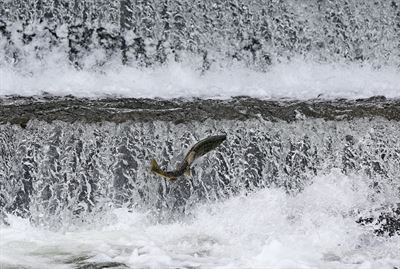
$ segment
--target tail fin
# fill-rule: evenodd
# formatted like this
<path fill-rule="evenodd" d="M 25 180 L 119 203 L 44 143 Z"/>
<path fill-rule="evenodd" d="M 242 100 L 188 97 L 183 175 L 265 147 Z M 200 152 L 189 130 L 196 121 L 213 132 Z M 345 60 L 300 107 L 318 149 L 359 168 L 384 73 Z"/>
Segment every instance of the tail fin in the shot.
<path fill-rule="evenodd" d="M 156 160 L 152 159 L 151 162 L 151 171 L 155 173 L 168 179 L 169 180 L 174 181 L 176 180 L 176 176 L 172 175 L 171 172 L 166 172 L 161 169 L 157 163 Z"/>
<path fill-rule="evenodd" d="M 155 159 L 152 159 L 151 162 L 151 171 L 156 172 L 160 171 L 159 165 L 157 163 Z"/>

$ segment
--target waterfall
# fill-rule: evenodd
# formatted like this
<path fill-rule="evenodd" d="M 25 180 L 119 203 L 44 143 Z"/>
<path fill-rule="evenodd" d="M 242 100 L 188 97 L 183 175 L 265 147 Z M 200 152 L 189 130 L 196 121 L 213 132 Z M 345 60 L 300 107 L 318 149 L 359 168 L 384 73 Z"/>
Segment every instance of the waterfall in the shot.
<path fill-rule="evenodd" d="M 173 61 L 181 62 L 185 61 L 205 72 L 216 66 L 228 66 L 236 62 L 253 69 L 265 71 L 275 64 L 301 58 L 316 62 L 343 62 L 368 63 L 378 68 L 385 65 L 399 66 L 400 14 L 399 2 L 393 1 L 346 0 L 326 1 L 315 0 L 304 3 L 282 0 L 255 0 L 242 2 L 231 0 L 219 1 L 187 0 L 167 1 L 145 0 L 80 1 L 74 0 L 42 0 L 38 1 L 4 1 L 0 7 L 1 65 L 23 68 L 28 64 L 45 65 L 49 62 L 65 62 L 79 69 L 104 69 L 110 62 L 145 67 L 151 67 Z"/>
<path fill-rule="evenodd" d="M 88 215 L 104 212 L 111 207 L 125 207 L 152 211 L 161 219 L 168 219 L 178 214 L 186 214 L 193 205 L 200 202 L 223 200 L 237 194 L 267 187 L 280 187 L 295 195 L 310 183 L 310 178 L 328 173 L 337 168 L 345 174 L 363 174 L 372 188 L 379 192 L 380 188 L 399 188 L 398 172 L 400 168 L 399 122 L 377 118 L 373 120 L 361 119 L 346 121 L 327 121 L 319 119 L 302 120 L 289 123 L 284 121 L 271 122 L 260 119 L 241 121 L 228 120 L 180 123 L 157 121 L 152 122 L 98 123 L 87 124 L 81 123 L 30 121 L 24 129 L 16 125 L 1 125 L 0 133 L 1 141 L 0 149 L 2 154 L 0 158 L 1 206 L 7 212 L 31 218 L 34 222 L 55 227 L 80 221 L 90 221 Z M 205 156 L 194 165 L 192 178 L 181 178 L 175 183 L 171 183 L 148 171 L 151 158 L 157 159 L 162 167 L 173 169 L 190 147 L 197 141 L 211 134 L 227 133 L 227 140 L 216 150 Z"/>

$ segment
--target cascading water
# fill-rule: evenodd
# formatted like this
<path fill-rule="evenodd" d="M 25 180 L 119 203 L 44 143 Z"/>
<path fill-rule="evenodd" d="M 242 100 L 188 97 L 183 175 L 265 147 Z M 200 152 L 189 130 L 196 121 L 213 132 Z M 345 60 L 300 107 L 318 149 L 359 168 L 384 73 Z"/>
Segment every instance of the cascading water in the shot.
<path fill-rule="evenodd" d="M 400 15 L 400 4 L 396 1 L 341 0 L 331 1 L 309 1 L 305 3 L 269 0 L 240 2 L 231 0 L 215 2 L 211 1 L 184 0 L 172 1 L 137 0 L 89 1 L 61 0 L 3 1 L 0 10 L 1 21 L 0 30 L 2 36 L 1 49 L 2 65 L 13 65 L 23 69 L 28 65 L 43 66 L 43 61 L 58 62 L 69 62 L 79 68 L 93 68 L 102 69 L 111 63 L 121 62 L 126 65 L 138 64 L 144 66 L 159 65 L 171 60 L 180 61 L 190 61 L 196 67 L 206 71 L 214 65 L 222 64 L 228 66 L 234 62 L 242 62 L 248 67 L 260 70 L 268 70 L 269 66 L 281 62 L 286 62 L 298 57 L 318 62 L 333 62 L 342 61 L 374 64 L 378 68 L 384 65 L 399 65 Z"/>
<path fill-rule="evenodd" d="M 0 268 L 306 268 L 400 268 L 399 238 L 400 234 L 400 118 L 399 113 L 400 5 L 397 1 L 339 0 L 298 2 L 282 0 L 226 1 L 174 0 L 116 0 L 110 1 L 44 0 L 0 1 Z M 172 169 L 195 142 L 210 135 L 227 134 L 225 143 L 195 163 L 192 175 L 171 183 L 149 171 L 150 159 L 155 158 L 162 167 Z M 370 98 L 352 101 L 334 98 Z M 260 99 L 237 97 L 245 95 Z"/>
<path fill-rule="evenodd" d="M 249 210 L 262 210 L 263 206 L 275 210 L 268 205 L 258 204 L 258 199 L 263 199 L 262 189 L 267 190 L 267 197 L 278 195 L 275 199 L 286 199 L 285 204 L 293 199 L 307 207 L 307 199 L 321 199 L 312 211 L 301 209 L 303 213 L 285 212 L 300 209 L 290 207 L 274 214 L 281 214 L 290 219 L 273 224 L 291 225 L 303 229 L 308 226 L 301 223 L 307 219 L 303 214 L 318 214 L 310 218 L 322 218 L 324 223 L 333 217 L 328 214 L 339 214 L 340 218 L 368 234 L 393 235 L 399 233 L 393 225 L 378 221 L 378 217 L 386 217 L 389 222 L 397 217 L 390 218 L 399 203 L 400 181 L 398 175 L 400 165 L 399 122 L 376 118 L 372 120 L 362 119 L 347 121 L 328 121 L 317 119 L 298 120 L 290 123 L 282 121 L 274 122 L 257 119 L 244 121 L 212 120 L 179 124 L 158 121 L 146 123 L 137 122 L 90 124 L 77 123 L 30 121 L 24 129 L 15 125 L 2 125 L 0 133 L 1 139 L 1 203 L 3 212 L 9 213 L 9 222 L 15 221 L 13 215 L 29 218 L 32 225 L 56 231 L 80 230 L 84 227 L 101 227 L 112 223 L 116 213 L 124 224 L 127 215 L 115 210 L 125 208 L 146 216 L 146 221 L 165 228 L 175 223 L 201 217 L 193 225 L 204 225 L 202 217 L 205 213 L 213 223 L 215 209 L 220 214 L 233 214 L 234 210 L 243 210 L 235 201 L 236 197 L 249 197 L 245 203 Z M 149 172 L 149 160 L 155 156 L 162 166 L 172 168 L 189 146 L 200 139 L 214 133 L 226 133 L 228 137 L 219 149 L 202 159 L 194 168 L 194 175 L 190 179 L 182 178 L 176 183 L 169 183 Z M 223 205 L 229 213 L 219 212 L 219 206 L 199 212 L 199 205 L 212 206 L 216 203 L 228 203 Z M 332 209 L 331 199 L 337 195 L 342 196 L 336 203 L 340 205 Z M 73 259 L 78 255 L 83 261 L 86 250 L 64 259 Z M 135 226 L 147 225 L 138 220 L 132 220 Z M 218 240 L 209 238 L 199 245 L 203 247 L 210 240 Z M 274 200 L 264 201 L 279 207 Z M 163 261 L 157 261 L 155 266 L 164 266 Z M 228 215 L 225 223 L 230 217 L 237 220 L 238 216 Z M 257 216 L 254 221 L 263 223 Z M 345 199 L 357 199 L 351 203 Z M 129 264 L 129 259 L 120 259 Z M 254 193 L 260 197 L 254 198 Z"/>
<path fill-rule="evenodd" d="M 2 204 L 7 212 L 29 217 L 34 221 L 55 228 L 75 220 L 84 221 L 88 214 L 104 210 L 108 207 L 125 206 L 157 211 L 164 215 L 176 211 L 183 212 L 198 202 L 221 200 L 235 194 L 271 186 L 282 187 L 288 192 L 296 193 L 311 183 L 310 178 L 328 173 L 333 169 L 339 169 L 345 174 L 362 174 L 373 188 L 393 188 L 394 194 L 399 187 L 398 174 L 400 164 L 399 123 L 382 120 L 358 120 L 350 122 L 334 122 L 318 120 L 310 120 L 291 123 L 279 122 L 273 123 L 261 120 L 237 121 L 210 121 L 204 123 L 176 124 L 166 122 L 114 124 L 110 123 L 85 125 L 78 123 L 72 124 L 60 122 L 47 123 L 32 121 L 25 129 L 12 125 L 2 125 L 1 130 L 1 162 Z M 152 158 L 158 158 L 162 167 L 173 168 L 192 144 L 198 140 L 215 133 L 227 133 L 228 139 L 217 151 L 195 166 L 192 179 L 180 179 L 179 184 L 166 184 L 165 180 L 149 173 L 149 163 Z"/>

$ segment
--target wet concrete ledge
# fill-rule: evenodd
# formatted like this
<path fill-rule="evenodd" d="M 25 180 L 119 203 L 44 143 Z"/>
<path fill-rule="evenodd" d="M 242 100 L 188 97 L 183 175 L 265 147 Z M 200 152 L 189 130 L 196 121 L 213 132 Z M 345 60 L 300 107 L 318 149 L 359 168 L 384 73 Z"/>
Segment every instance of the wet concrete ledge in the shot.
<path fill-rule="evenodd" d="M 246 97 L 237 97 L 227 100 L 197 99 L 175 99 L 169 100 L 155 99 L 109 98 L 98 99 L 78 98 L 70 96 L 60 97 L 42 95 L 31 97 L 9 96 L 0 98 L 0 124 L 10 123 L 25 126 L 29 120 L 35 119 L 50 122 L 56 120 L 68 122 L 75 122 L 96 123 L 105 121 L 119 123 L 129 121 L 147 122 L 152 121 L 170 121 L 177 124 L 189 121 L 203 121 L 207 119 L 224 120 L 244 120 L 259 118 L 272 121 L 283 120 L 288 122 L 306 118 L 319 118 L 327 120 L 350 120 L 356 118 L 370 118 L 381 117 L 390 120 L 400 121 L 400 99 L 387 99 L 381 96 L 377 96 L 366 99 L 348 100 L 344 99 L 328 100 L 315 99 L 306 101 L 284 100 L 263 100 Z"/>

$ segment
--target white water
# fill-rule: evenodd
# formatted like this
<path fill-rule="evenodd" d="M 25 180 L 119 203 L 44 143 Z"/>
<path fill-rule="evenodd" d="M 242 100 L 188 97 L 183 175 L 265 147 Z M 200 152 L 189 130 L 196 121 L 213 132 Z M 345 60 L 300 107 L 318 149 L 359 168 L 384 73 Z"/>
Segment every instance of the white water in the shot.
<path fill-rule="evenodd" d="M 67 64 L 62 64 L 63 60 L 58 60 L 61 56 L 54 55 L 55 59 L 44 62 L 33 60 L 22 67 L 0 66 L 0 96 L 17 94 L 26 96 L 39 95 L 45 92 L 54 95 L 72 95 L 80 97 L 102 97 L 109 96 L 147 98 L 191 98 L 195 97 L 204 98 L 226 98 L 243 95 L 265 99 L 287 98 L 296 99 L 368 98 L 372 96 L 381 95 L 391 98 L 400 98 L 400 70 L 395 67 L 385 66 L 378 69 L 366 64 L 362 65 L 349 63 L 345 64 L 323 64 L 308 62 L 301 60 L 272 65 L 270 69 L 265 72 L 255 71 L 239 65 L 232 65 L 219 68 L 216 64 L 212 69 L 203 74 L 190 63 L 171 63 L 165 66 L 145 69 L 125 66 L 110 62 L 107 67 L 102 67 L 101 71 L 88 68 L 78 71 Z"/>
<path fill-rule="evenodd" d="M 199 205 L 190 217 L 167 224 L 154 223 L 151 215 L 141 212 L 130 212 L 125 209 L 114 209 L 110 214 L 112 221 L 106 225 L 83 227 L 57 232 L 52 232 L 32 226 L 25 220 L 9 215 L 10 227 L 1 227 L 0 236 L 0 265 L 24 266 L 28 268 L 76 268 L 75 264 L 66 264 L 75 258 L 89 256 L 88 262 L 121 262 L 132 268 L 285 268 L 383 268 L 391 269 L 395 266 L 400 266 L 400 237 L 377 237 L 372 232 L 372 227 L 359 226 L 355 221 L 365 211 L 396 199 L 390 188 L 384 190 L 379 194 L 375 194 L 369 189 L 367 180 L 358 176 L 346 176 L 334 170 L 329 175 L 315 177 L 312 184 L 301 193 L 293 197 L 278 189 L 263 189 L 249 195 L 240 195 L 225 201 Z"/>

